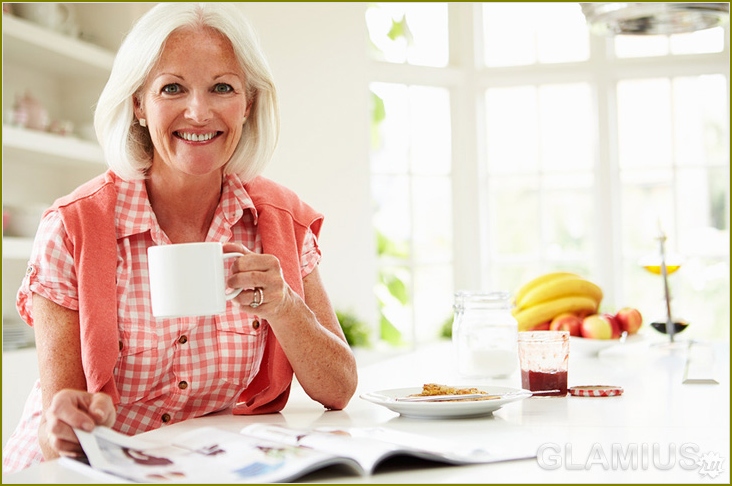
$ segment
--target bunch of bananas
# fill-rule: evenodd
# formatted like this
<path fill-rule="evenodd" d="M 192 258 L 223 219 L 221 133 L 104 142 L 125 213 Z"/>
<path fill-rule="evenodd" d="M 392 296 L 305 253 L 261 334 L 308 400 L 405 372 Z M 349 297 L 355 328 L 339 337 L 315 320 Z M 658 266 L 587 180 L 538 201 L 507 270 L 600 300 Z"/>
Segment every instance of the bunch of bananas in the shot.
<path fill-rule="evenodd" d="M 553 318 L 563 313 L 573 313 L 583 317 L 597 312 L 604 294 L 600 287 L 594 283 L 576 274 L 568 272 L 553 272 L 536 277 L 520 287 L 515 294 L 513 314 L 517 321 L 519 331 L 530 330 L 541 324 L 550 322 Z"/>

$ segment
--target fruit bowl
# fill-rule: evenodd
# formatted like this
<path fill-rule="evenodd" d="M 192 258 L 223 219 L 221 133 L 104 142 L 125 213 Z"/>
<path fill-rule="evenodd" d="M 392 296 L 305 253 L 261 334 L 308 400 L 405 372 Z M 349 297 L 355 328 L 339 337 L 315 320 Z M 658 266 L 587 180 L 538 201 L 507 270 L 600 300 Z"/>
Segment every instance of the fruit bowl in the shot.
<path fill-rule="evenodd" d="M 618 339 L 594 339 L 570 336 L 570 356 L 596 356 L 602 351 L 611 347 L 618 345 L 634 343 L 640 341 L 644 338 L 636 333 L 632 335 L 628 335 L 624 340 L 622 337 Z"/>

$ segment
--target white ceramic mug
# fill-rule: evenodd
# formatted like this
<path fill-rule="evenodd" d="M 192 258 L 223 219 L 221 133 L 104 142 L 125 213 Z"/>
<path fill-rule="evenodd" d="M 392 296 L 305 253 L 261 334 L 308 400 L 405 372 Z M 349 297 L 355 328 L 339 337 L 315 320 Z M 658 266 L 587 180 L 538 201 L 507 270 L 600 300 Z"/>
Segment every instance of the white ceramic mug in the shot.
<path fill-rule="evenodd" d="M 202 242 L 162 245 L 149 247 L 147 252 L 150 289 L 153 316 L 160 318 L 190 317 L 222 314 L 226 308 L 226 302 L 237 296 L 243 289 L 237 289 L 227 293 L 225 283 L 224 260 L 244 255 L 240 253 L 228 253 L 224 254 L 222 244 L 215 242 Z"/>

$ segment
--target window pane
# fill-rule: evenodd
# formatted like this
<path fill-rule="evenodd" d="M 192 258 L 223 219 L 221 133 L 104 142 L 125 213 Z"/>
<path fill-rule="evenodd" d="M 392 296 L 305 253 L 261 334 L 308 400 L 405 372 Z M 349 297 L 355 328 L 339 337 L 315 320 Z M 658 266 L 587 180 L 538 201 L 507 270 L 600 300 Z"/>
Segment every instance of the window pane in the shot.
<path fill-rule="evenodd" d="M 409 122 L 410 116 L 406 84 L 371 83 L 370 88 L 377 103 L 372 114 L 372 149 L 370 157 L 372 173 L 407 173 L 409 166 Z"/>
<path fill-rule="evenodd" d="M 721 27 L 714 28 L 690 33 L 680 34 L 670 36 L 670 49 L 672 54 L 696 54 L 722 52 L 724 48 L 724 29 Z"/>
<path fill-rule="evenodd" d="M 495 177 L 490 179 L 488 190 L 489 201 L 488 216 L 490 247 L 494 257 L 513 255 L 531 254 L 537 256 L 541 253 L 540 208 L 538 185 L 538 178 L 534 176 L 519 176 L 515 177 Z"/>
<path fill-rule="evenodd" d="M 619 153 L 619 163 L 621 168 L 632 167 L 669 166 L 672 162 L 672 149 L 673 145 L 672 132 L 671 85 L 669 79 L 642 79 L 619 81 L 617 90 Z"/>
<path fill-rule="evenodd" d="M 413 173 L 420 174 L 439 174 L 446 175 L 450 173 L 451 157 L 451 129 L 450 100 L 448 90 L 441 88 L 410 86 L 408 99 L 410 104 L 410 147 Z"/>
<path fill-rule="evenodd" d="M 451 183 L 449 177 L 413 177 L 413 188 L 414 232 L 413 239 L 415 257 L 418 262 L 450 261 L 452 256 L 452 198 Z"/>
<path fill-rule="evenodd" d="M 493 173 L 510 173 L 537 170 L 539 166 L 539 141 L 538 94 L 537 88 L 533 86 L 519 86 L 508 88 L 491 88 L 486 91 L 486 140 L 488 169 Z"/>
<path fill-rule="evenodd" d="M 375 143 L 371 155 L 371 167 L 373 172 L 382 173 L 404 173 L 409 172 L 423 174 L 449 174 L 451 161 L 451 126 L 449 93 L 446 89 L 440 88 L 384 83 L 371 83 L 372 94 L 377 97 L 383 110 L 383 117 L 376 119 L 376 115 L 372 112 L 372 123 L 375 123 Z"/>
<path fill-rule="evenodd" d="M 537 260 L 572 262 L 590 258 L 595 209 L 594 211 L 592 175 L 588 175 L 544 177 L 541 189 L 537 186 L 538 179 L 523 177 L 497 178 L 491 181 L 489 193 L 490 197 L 490 218 L 492 222 L 490 236 L 495 245 L 494 256 L 503 260 L 509 257 L 532 255 Z"/>
<path fill-rule="evenodd" d="M 412 305 L 413 285 L 410 271 L 408 267 L 392 265 L 382 265 L 379 269 L 379 279 L 375 289 L 376 296 L 379 303 L 379 310 L 381 315 L 380 330 L 381 337 L 393 344 L 399 344 L 412 341 L 413 322 Z"/>
<path fill-rule="evenodd" d="M 561 261 L 566 262 L 589 259 L 592 248 L 592 236 L 595 211 L 593 199 L 593 179 L 591 174 L 577 175 L 548 176 L 545 180 L 545 195 L 541 206 L 544 231 L 543 243 L 546 259 L 553 262 Z"/>
<path fill-rule="evenodd" d="M 414 299 L 416 338 L 418 342 L 434 341 L 438 338 L 440 329 L 444 322 L 452 316 L 452 308 L 454 291 L 451 265 L 431 265 L 419 267 L 415 270 L 414 281 L 415 295 Z"/>
<path fill-rule="evenodd" d="M 726 81 L 724 75 L 702 75 L 704 76 L 675 78 L 673 83 L 674 141 L 675 157 L 678 165 L 729 165 L 729 119 Z"/>
<path fill-rule="evenodd" d="M 380 237 L 385 240 L 379 244 L 389 256 L 397 256 L 403 258 L 408 258 L 411 250 L 411 223 L 409 179 L 405 176 L 386 176 L 372 175 L 372 195 L 375 206 L 374 221 L 374 226 Z"/>
<path fill-rule="evenodd" d="M 579 3 L 482 3 L 483 11 L 484 63 L 488 67 L 527 65 L 537 63 L 577 62 L 587 60 L 589 56 L 589 33 Z"/>
<path fill-rule="evenodd" d="M 618 35 L 613 38 L 614 42 L 615 55 L 620 58 L 647 57 L 667 55 L 669 50 L 668 43 L 668 37 L 659 35 Z"/>
<path fill-rule="evenodd" d="M 638 255 L 653 244 L 658 234 L 659 220 L 666 234 L 675 234 L 674 206 L 673 201 L 673 174 L 671 170 L 635 170 L 621 172 L 621 194 L 623 227 L 622 231 L 625 253 L 632 253 Z"/>
<path fill-rule="evenodd" d="M 369 6 L 366 12 L 366 22 L 371 42 L 372 54 L 376 59 L 394 63 L 406 63 L 414 65 L 442 67 L 447 66 L 449 59 L 448 26 L 447 3 L 376 3 Z"/>
<path fill-rule="evenodd" d="M 729 168 L 721 168 L 713 170 L 696 169 L 678 170 L 678 188 L 676 198 L 676 204 L 678 209 L 679 247 L 681 252 L 687 254 L 713 255 L 717 256 L 725 254 L 729 249 L 729 214 L 728 210 L 729 192 Z"/>
<path fill-rule="evenodd" d="M 688 54 L 697 54 L 722 52 L 724 48 L 724 37 L 725 33 L 723 27 L 718 27 L 695 32 L 670 35 L 620 35 L 614 37 L 615 55 L 620 58 L 649 57 L 658 56 Z"/>
<path fill-rule="evenodd" d="M 491 88 L 486 91 L 487 158 L 489 170 L 493 173 L 527 172 L 541 168 L 548 171 L 591 170 L 594 165 L 594 149 L 596 137 L 592 93 L 587 83 L 565 84 L 500 88 Z"/>
<path fill-rule="evenodd" d="M 594 113 L 590 88 L 585 82 L 575 84 L 541 85 L 539 91 L 539 104 L 541 151 L 541 165 L 543 169 L 553 171 L 576 170 L 592 170 L 594 163 L 595 130 Z"/>

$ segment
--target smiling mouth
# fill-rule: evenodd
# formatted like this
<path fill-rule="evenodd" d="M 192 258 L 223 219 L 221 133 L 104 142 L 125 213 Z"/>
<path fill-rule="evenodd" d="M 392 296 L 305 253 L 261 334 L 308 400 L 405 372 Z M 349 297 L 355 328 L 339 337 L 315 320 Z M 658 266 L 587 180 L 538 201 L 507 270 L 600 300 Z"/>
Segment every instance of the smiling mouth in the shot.
<path fill-rule="evenodd" d="M 217 136 L 222 132 L 214 132 L 197 134 L 195 133 L 180 132 L 176 131 L 174 133 L 177 137 L 190 142 L 205 142 L 211 140 Z"/>

